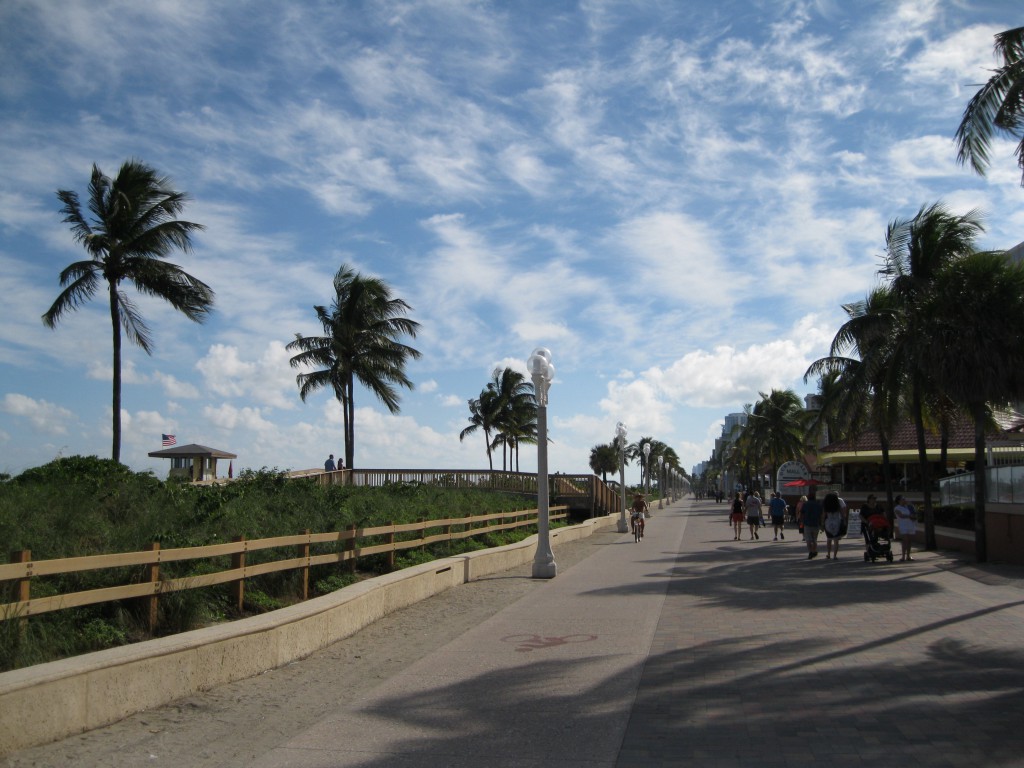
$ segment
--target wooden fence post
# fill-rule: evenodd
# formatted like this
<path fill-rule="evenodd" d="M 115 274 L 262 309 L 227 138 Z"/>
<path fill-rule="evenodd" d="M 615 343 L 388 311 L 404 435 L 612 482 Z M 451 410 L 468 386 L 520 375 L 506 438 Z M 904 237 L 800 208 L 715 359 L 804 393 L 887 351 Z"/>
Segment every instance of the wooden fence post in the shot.
<path fill-rule="evenodd" d="M 144 600 L 147 600 L 147 622 L 150 635 L 155 633 L 158 621 L 158 584 L 160 580 L 160 567 L 158 558 L 157 562 L 150 564 L 147 569 L 148 581 L 152 583 L 154 591 L 152 595 Z M 160 542 L 153 542 L 146 547 L 146 551 L 159 552 L 160 548 Z"/>
<path fill-rule="evenodd" d="M 346 545 L 346 547 L 350 554 L 349 563 L 351 572 L 355 574 L 357 568 L 355 548 L 356 550 L 356 539 L 355 537 L 356 525 L 351 523 L 347 528 L 352 534 Z"/>
<path fill-rule="evenodd" d="M 232 583 L 232 597 L 235 603 L 237 610 L 240 614 L 243 608 L 245 585 L 244 578 L 241 577 Z M 232 555 L 232 569 L 244 569 L 246 562 L 245 549 Z M 232 539 L 233 542 L 245 542 L 245 536 L 237 536 Z"/>
<path fill-rule="evenodd" d="M 395 552 L 394 548 L 395 538 L 395 534 L 392 526 L 392 530 L 385 537 L 388 544 L 390 544 L 392 548 L 387 553 L 387 563 L 389 571 L 393 571 L 395 564 Z M 386 525 L 394 526 L 394 521 L 389 521 Z"/>
<path fill-rule="evenodd" d="M 27 602 L 30 598 L 30 589 L 31 567 L 27 576 L 14 581 L 11 597 L 14 602 Z M 31 550 L 23 549 L 25 550 L 11 551 L 9 558 L 9 562 L 13 564 L 18 563 L 31 563 Z"/>
<path fill-rule="evenodd" d="M 27 602 L 30 598 L 31 565 L 29 571 L 26 577 L 18 579 L 12 585 L 12 600 L 16 602 Z M 9 558 L 9 563 L 31 563 L 31 550 L 25 549 L 24 550 L 12 551 Z M 28 628 L 28 621 L 26 615 L 18 619 L 19 635 L 23 640 Z"/>
<path fill-rule="evenodd" d="M 420 548 L 421 552 L 425 552 L 426 542 L 425 544 L 426 532 L 426 518 L 420 517 L 422 518 L 418 518 L 417 523 L 421 525 L 420 532 Z"/>
<path fill-rule="evenodd" d="M 310 536 L 311 530 L 307 528 L 303 532 L 308 539 L 298 547 L 300 557 L 304 559 L 306 564 L 301 569 L 300 579 L 301 581 L 301 597 L 303 601 L 307 600 L 309 595 L 309 579 L 310 569 L 309 565 L 310 551 L 310 545 L 308 537 Z"/>

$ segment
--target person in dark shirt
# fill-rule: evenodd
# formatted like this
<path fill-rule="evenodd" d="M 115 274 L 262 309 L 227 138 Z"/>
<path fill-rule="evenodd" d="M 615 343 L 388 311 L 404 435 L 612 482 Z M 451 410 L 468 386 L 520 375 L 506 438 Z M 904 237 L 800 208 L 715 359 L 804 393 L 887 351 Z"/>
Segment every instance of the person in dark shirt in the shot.
<path fill-rule="evenodd" d="M 813 487 L 809 492 L 807 501 L 801 506 L 797 522 L 803 525 L 804 539 L 807 545 L 808 553 L 807 559 L 817 558 L 817 542 L 823 515 L 823 508 L 821 504 L 816 498 L 816 494 Z"/>

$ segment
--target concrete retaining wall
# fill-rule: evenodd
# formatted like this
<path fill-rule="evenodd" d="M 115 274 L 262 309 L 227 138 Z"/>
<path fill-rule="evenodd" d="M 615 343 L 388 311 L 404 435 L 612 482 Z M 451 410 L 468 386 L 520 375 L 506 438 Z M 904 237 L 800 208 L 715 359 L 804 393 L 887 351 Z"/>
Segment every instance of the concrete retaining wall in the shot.
<path fill-rule="evenodd" d="M 161 705 L 218 685 L 252 676 L 306 656 L 352 634 L 388 614 L 457 585 L 530 562 L 536 550 L 536 535 L 516 544 L 451 557 L 377 577 L 306 602 L 242 620 L 0 674 L 0 755 L 113 723 L 133 713 Z M 551 547 L 591 535 L 596 530 L 615 523 L 618 517 L 607 516 L 551 531 Z"/>

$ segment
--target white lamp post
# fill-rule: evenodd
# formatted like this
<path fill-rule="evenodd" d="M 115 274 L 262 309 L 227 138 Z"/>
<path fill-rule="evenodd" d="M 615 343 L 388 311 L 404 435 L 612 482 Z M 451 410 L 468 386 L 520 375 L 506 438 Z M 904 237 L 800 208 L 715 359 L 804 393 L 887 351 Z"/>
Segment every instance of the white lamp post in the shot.
<path fill-rule="evenodd" d="M 659 510 L 663 509 L 663 501 L 665 493 L 665 472 L 664 467 L 665 463 L 664 456 L 658 456 L 659 474 Z"/>
<path fill-rule="evenodd" d="M 618 524 L 618 532 L 623 533 L 628 532 L 628 526 L 626 518 L 626 490 L 624 480 L 624 467 L 627 430 L 625 425 L 621 421 L 616 424 L 615 441 L 619 449 L 620 455 L 620 482 L 621 498 L 622 502 Z"/>
<path fill-rule="evenodd" d="M 649 442 L 645 442 L 642 446 L 642 452 L 644 456 L 644 470 L 646 475 L 645 496 L 650 496 L 650 463 L 649 459 L 651 451 L 651 446 Z"/>
<path fill-rule="evenodd" d="M 554 376 L 554 367 L 551 361 L 551 352 L 547 349 L 542 347 L 534 350 L 527 364 L 533 382 L 537 404 L 537 426 L 538 448 L 537 476 L 538 492 L 538 542 L 532 570 L 532 578 L 554 578 L 557 573 L 557 568 L 550 545 L 549 526 L 549 496 L 547 454 L 547 431 L 546 414 L 549 388 Z"/>

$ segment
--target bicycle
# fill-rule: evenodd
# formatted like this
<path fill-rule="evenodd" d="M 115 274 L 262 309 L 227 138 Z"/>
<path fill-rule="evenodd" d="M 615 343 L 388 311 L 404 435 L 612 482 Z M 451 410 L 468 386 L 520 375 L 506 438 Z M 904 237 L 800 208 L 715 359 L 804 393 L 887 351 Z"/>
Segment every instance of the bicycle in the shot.
<path fill-rule="evenodd" d="M 643 514 L 635 514 L 631 516 L 631 527 L 636 542 L 639 542 L 643 538 L 645 525 Z"/>

